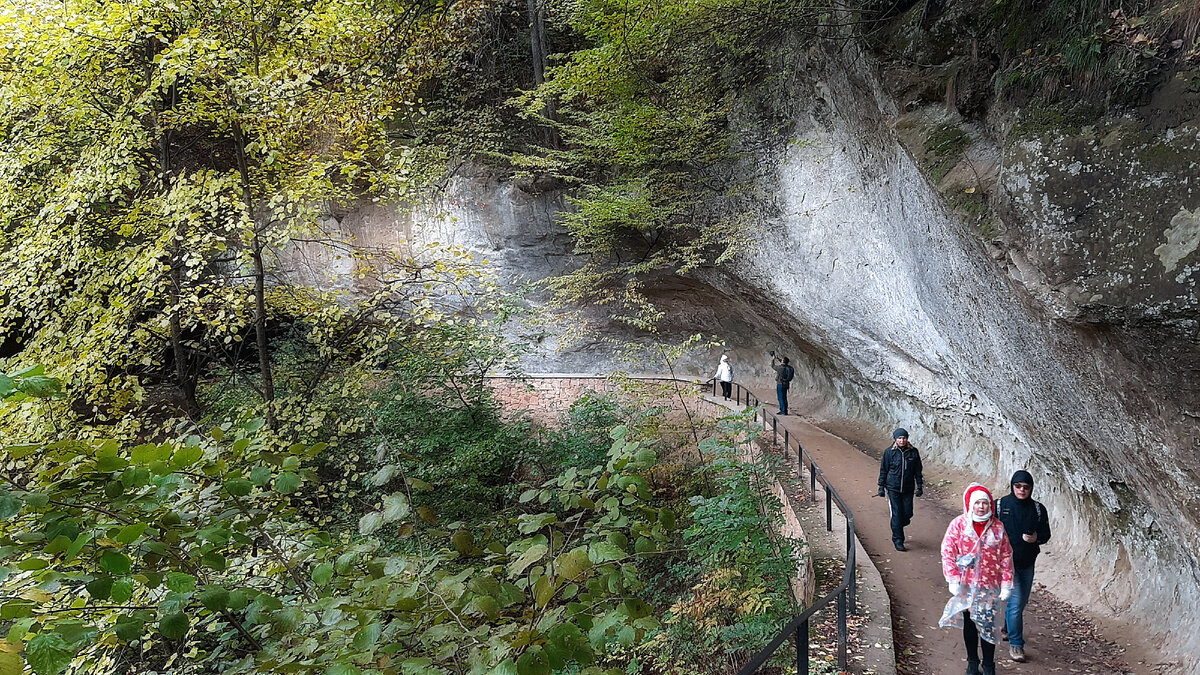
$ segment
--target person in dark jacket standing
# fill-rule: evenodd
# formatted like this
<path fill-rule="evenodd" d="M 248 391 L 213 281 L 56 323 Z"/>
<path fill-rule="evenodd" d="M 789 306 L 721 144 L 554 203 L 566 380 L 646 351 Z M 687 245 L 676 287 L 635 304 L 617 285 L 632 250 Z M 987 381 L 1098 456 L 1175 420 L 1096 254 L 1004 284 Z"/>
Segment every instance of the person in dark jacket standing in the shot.
<path fill-rule="evenodd" d="M 794 375 L 794 368 L 791 366 L 787 357 L 778 357 L 773 350 L 770 354 L 772 356 L 771 367 L 776 372 L 777 395 L 780 415 L 787 415 L 788 404 L 787 397 L 789 387 Z"/>
<path fill-rule="evenodd" d="M 923 495 L 923 468 L 918 450 L 908 442 L 908 432 L 901 427 L 893 432 L 894 443 L 884 451 L 879 476 L 877 497 L 887 495 L 891 514 L 891 526 L 893 542 L 897 551 L 906 551 L 904 543 L 905 538 L 903 528 L 909 524 L 913 515 L 914 498 Z"/>
<path fill-rule="evenodd" d="M 1008 600 L 1005 617 L 1010 648 L 1010 656 L 1013 661 L 1025 663 L 1023 624 L 1023 612 L 1029 599 L 1033 581 L 1035 560 L 1040 552 L 1040 546 L 1050 540 L 1051 532 L 1046 511 L 1043 505 L 1032 498 L 1033 479 L 1030 473 L 1024 470 L 1014 472 L 1010 482 L 1012 492 L 999 500 L 996 506 L 996 515 L 1004 525 L 1013 549 L 1014 581 L 1014 592 Z"/>

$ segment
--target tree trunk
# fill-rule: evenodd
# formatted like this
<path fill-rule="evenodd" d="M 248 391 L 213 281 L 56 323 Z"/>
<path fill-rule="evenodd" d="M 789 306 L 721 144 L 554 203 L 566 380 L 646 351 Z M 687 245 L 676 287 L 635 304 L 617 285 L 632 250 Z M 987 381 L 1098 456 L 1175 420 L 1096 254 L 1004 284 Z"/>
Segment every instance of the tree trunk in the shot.
<path fill-rule="evenodd" d="M 545 30 L 545 11 L 539 4 L 539 0 L 526 0 L 530 19 L 532 60 L 535 84 L 539 86 L 545 82 L 545 71 L 548 65 L 548 45 Z"/>
<path fill-rule="evenodd" d="M 265 267 L 263 257 L 263 246 L 260 229 L 255 218 L 255 211 L 245 147 L 245 138 L 240 125 L 235 123 L 233 129 L 237 162 L 242 185 L 244 203 L 253 224 L 253 236 L 251 244 L 251 253 L 254 271 L 255 325 L 261 382 L 261 392 L 266 408 L 266 419 L 268 426 L 276 427 L 274 404 L 275 395 L 267 329 L 265 293 Z"/>
<path fill-rule="evenodd" d="M 544 0 L 527 0 L 530 24 L 531 58 L 535 85 L 540 86 L 545 83 L 545 76 L 548 65 L 549 44 L 545 26 L 546 11 L 540 2 Z M 557 129 L 552 126 L 545 128 L 543 141 L 548 147 L 557 148 L 561 145 Z M 553 101 L 548 101 L 541 113 L 548 119 L 553 121 L 557 119 L 556 107 Z"/>
<path fill-rule="evenodd" d="M 169 253 L 170 267 L 169 296 L 171 300 L 169 322 L 170 340 L 175 366 L 176 384 L 184 398 L 187 414 L 193 418 L 198 417 L 200 410 L 196 395 L 198 373 L 192 366 L 193 357 L 184 344 L 180 305 L 183 292 L 182 253 L 180 244 L 176 238 L 171 244 Z M 160 192 L 165 195 L 170 185 L 171 175 L 170 132 L 162 129 L 156 114 L 155 127 L 159 129 L 158 142 L 160 177 Z M 158 50 L 157 38 L 151 38 L 146 45 L 146 57 L 145 79 L 147 88 L 153 87 L 153 71 L 150 65 Z M 162 96 L 160 111 L 170 110 L 175 104 L 176 89 L 173 84 Z"/>
<path fill-rule="evenodd" d="M 182 264 L 178 248 L 171 253 L 171 293 L 172 307 L 169 322 L 170 338 L 175 365 L 176 383 L 184 397 L 188 415 L 194 418 L 198 416 L 200 409 L 196 396 L 197 380 L 198 374 L 192 366 L 192 356 L 184 344 L 183 333 L 180 315 L 181 311 L 180 305 L 182 294 Z"/>

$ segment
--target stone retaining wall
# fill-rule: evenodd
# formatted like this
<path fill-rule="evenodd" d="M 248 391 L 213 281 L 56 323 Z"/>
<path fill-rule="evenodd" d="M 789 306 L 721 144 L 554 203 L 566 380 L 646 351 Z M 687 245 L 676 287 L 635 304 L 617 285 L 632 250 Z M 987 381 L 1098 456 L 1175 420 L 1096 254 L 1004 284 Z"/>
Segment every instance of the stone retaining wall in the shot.
<path fill-rule="evenodd" d="M 500 407 L 507 412 L 526 411 L 530 418 L 541 424 L 554 425 L 577 399 L 587 394 L 595 395 L 619 393 L 625 396 L 643 398 L 651 405 L 680 406 L 676 386 L 691 400 L 699 390 L 699 385 L 657 377 L 615 377 L 547 374 L 529 378 L 523 381 L 504 377 L 488 377 L 484 380 L 494 389 Z"/>

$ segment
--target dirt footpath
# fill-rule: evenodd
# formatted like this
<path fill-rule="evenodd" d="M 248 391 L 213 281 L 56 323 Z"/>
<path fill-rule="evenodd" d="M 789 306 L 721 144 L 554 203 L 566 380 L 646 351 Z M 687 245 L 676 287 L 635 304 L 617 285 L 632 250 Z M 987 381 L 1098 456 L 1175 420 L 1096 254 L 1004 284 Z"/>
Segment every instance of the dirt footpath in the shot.
<path fill-rule="evenodd" d="M 961 511 L 953 505 L 959 504 L 967 481 L 961 477 L 945 478 L 926 472 L 925 496 L 916 500 L 914 520 L 906 530 L 908 552 L 895 551 L 891 540 L 887 499 L 876 497 L 880 455 L 888 440 L 884 437 L 873 457 L 849 442 L 791 415 L 777 418 L 813 457 L 854 513 L 857 532 L 867 552 L 880 571 L 891 599 L 898 671 L 902 675 L 954 675 L 965 672 L 965 655 L 961 631 L 936 626 L 949 595 L 940 569 L 940 543 L 948 523 Z M 1095 622 L 1078 609 L 1057 600 L 1035 579 L 1035 588 L 1025 615 L 1027 663 L 1015 663 L 1009 659 L 1007 641 L 997 647 L 997 672 L 1024 675 L 1067 673 L 1091 673 L 1147 675 L 1163 672 L 1153 666 L 1129 628 L 1109 628 L 1111 638 L 1119 634 L 1123 648 L 1103 635 Z"/>

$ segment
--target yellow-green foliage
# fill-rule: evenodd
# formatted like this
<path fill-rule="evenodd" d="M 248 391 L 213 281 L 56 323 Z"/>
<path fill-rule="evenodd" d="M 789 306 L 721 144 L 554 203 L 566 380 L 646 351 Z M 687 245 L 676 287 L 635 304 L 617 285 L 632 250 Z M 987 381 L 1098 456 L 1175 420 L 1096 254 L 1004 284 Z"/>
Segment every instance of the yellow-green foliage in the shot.
<path fill-rule="evenodd" d="M 342 0 L 313 3 L 282 0 L 251 5 L 223 0 L 103 2 L 79 0 L 57 3 L 20 0 L 0 10 L 0 316 L 0 339 L 22 348 L 18 362 L 44 364 L 62 377 L 81 421 L 117 426 L 116 435 L 137 433 L 144 421 L 123 414 L 143 403 L 145 379 L 174 378 L 183 389 L 193 388 L 205 362 L 238 359 L 251 326 L 260 320 L 252 281 L 260 250 L 274 251 L 296 236 L 321 237 L 318 225 L 331 205 L 370 196 L 390 200 L 408 195 L 442 167 L 418 159 L 426 154 L 393 141 L 387 123 L 398 114 L 421 111 L 419 89 L 447 68 L 455 46 L 470 38 L 483 3 L 457 3 L 453 11 Z M 266 313 L 286 315 L 298 302 L 277 291 L 266 298 Z"/>

